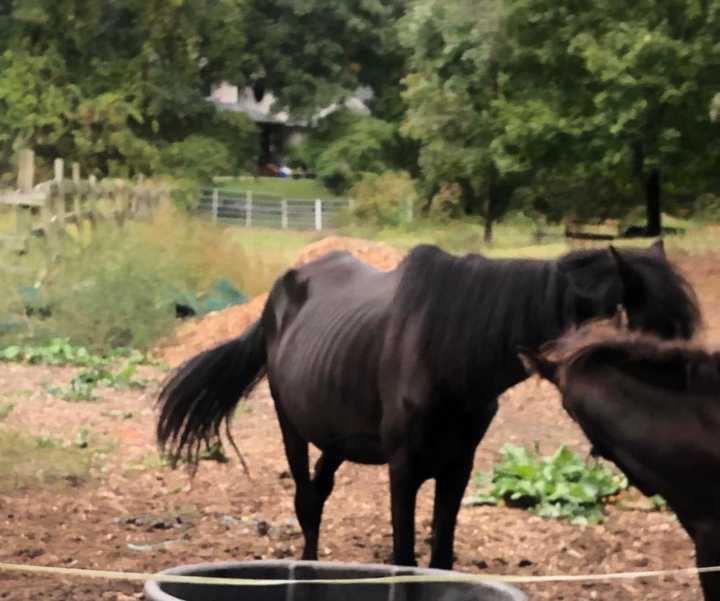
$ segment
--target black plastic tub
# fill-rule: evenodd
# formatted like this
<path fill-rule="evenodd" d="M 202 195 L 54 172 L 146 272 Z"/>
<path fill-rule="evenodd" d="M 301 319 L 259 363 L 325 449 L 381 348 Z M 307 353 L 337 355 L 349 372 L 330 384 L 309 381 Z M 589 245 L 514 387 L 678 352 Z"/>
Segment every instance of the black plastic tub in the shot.
<path fill-rule="evenodd" d="M 268 586 L 242 586 L 214 584 L 163 583 L 149 582 L 145 586 L 146 601 L 528 601 L 526 596 L 516 588 L 500 583 L 408 583 L 331 585 L 321 584 L 295 584 Z M 459 575 L 455 572 L 430 569 L 400 567 L 389 565 L 299 561 L 268 560 L 259 561 L 210 563 L 182 566 L 163 571 L 162 574 L 252 579 L 289 580 L 363 578 L 403 575 Z"/>

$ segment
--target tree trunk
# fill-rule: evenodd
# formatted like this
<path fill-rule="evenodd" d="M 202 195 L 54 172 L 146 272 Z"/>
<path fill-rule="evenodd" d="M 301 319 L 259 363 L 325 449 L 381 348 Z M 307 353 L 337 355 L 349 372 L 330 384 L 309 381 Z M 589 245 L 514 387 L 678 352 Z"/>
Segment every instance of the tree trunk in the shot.
<path fill-rule="evenodd" d="M 492 243 L 493 237 L 493 222 L 490 217 L 486 217 L 484 225 L 484 242 L 488 244 Z"/>
<path fill-rule="evenodd" d="M 645 181 L 646 219 L 646 234 L 649 236 L 659 236 L 661 232 L 661 186 L 660 173 L 657 168 L 653 168 L 650 172 Z"/>
<path fill-rule="evenodd" d="M 496 214 L 496 209 L 499 203 L 499 174 L 494 162 L 491 162 L 488 171 L 488 188 L 484 220 L 484 242 L 488 244 L 492 242 L 493 236 L 493 225 Z"/>
<path fill-rule="evenodd" d="M 474 190 L 469 180 L 465 177 L 461 177 L 456 180 L 460 187 L 461 193 L 461 205 L 462 211 L 466 214 L 476 214 L 481 212 L 477 204 L 477 198 Z"/>

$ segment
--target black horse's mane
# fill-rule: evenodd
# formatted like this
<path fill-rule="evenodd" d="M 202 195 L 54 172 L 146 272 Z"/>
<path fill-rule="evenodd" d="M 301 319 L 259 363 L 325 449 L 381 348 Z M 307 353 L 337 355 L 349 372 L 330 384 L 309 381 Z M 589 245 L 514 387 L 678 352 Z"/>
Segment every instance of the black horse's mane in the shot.
<path fill-rule="evenodd" d="M 537 348 L 560 335 L 569 327 L 600 314 L 611 315 L 620 300 L 620 282 L 617 263 L 607 249 L 573 251 L 555 260 L 519 259 L 491 259 L 475 253 L 461 257 L 451 255 L 434 246 L 420 245 L 411 251 L 402 263 L 402 275 L 393 303 L 402 330 L 414 319 L 418 319 L 420 356 L 429 364 L 440 384 L 453 384 L 453 389 L 466 393 L 484 379 L 483 390 L 496 389 L 500 393 L 508 384 L 508 370 L 524 373 L 516 358 L 518 347 Z M 659 304 L 645 308 L 648 313 L 657 312 L 659 319 L 676 321 L 683 336 L 689 337 L 696 329 L 701 317 L 694 294 L 686 280 L 663 259 L 642 251 L 622 250 L 623 257 L 642 279 L 638 294 L 647 294 Z M 593 310 L 584 315 L 579 307 L 590 301 L 595 303 Z M 510 361 L 510 369 L 502 364 Z"/>
<path fill-rule="evenodd" d="M 413 319 L 418 319 L 420 356 L 430 364 L 440 384 L 454 383 L 464 388 L 471 386 L 480 366 L 497 363 L 492 358 L 514 357 L 517 344 L 532 344 L 534 338 L 540 344 L 549 337 L 557 335 L 564 318 L 564 300 L 559 280 L 562 276 L 552 262 L 533 260 L 494 260 L 479 255 L 453 256 L 433 246 L 421 245 L 412 250 L 403 262 L 403 274 L 397 290 L 393 305 L 399 317 L 401 330 Z M 482 377 L 491 378 L 493 374 L 485 372 Z"/>

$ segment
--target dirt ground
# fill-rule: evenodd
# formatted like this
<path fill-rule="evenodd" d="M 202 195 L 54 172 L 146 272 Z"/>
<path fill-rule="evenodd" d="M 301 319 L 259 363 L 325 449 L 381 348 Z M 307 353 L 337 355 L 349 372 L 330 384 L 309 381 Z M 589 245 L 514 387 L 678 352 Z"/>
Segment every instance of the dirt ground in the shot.
<path fill-rule="evenodd" d="M 192 483 L 183 470 L 172 471 L 159 463 L 153 439 L 155 386 L 141 392 L 106 390 L 98 402 L 68 403 L 46 393 L 47 383 L 67 383 L 74 370 L 0 364 L 0 392 L 23 391 L 23 399 L 0 427 L 70 440 L 82 426 L 90 431 L 90 448 L 99 441 L 115 441 L 114 449 L 84 484 L 15 490 L 0 497 L 0 562 L 136 571 L 154 571 L 184 563 L 219 560 L 299 557 L 303 540 L 292 507 L 293 484 L 288 474 L 279 432 L 266 384 L 261 385 L 251 399 L 250 410 L 236 417 L 233 433 L 252 471 L 252 479 L 245 476 L 235 460 L 228 464 L 204 462 Z M 520 510 L 488 507 L 464 507 L 459 514 L 455 567 L 466 572 L 535 575 L 681 568 L 695 564 L 691 544 L 671 513 L 611 510 L 605 525 L 583 528 L 558 521 L 540 519 Z M 327 503 L 321 532 L 320 559 L 345 561 L 388 562 L 392 553 L 387 469 L 345 463 L 337 474 L 335 491 Z M 530 380 L 510 390 L 501 400 L 501 409 L 475 459 L 477 470 L 489 470 L 504 442 L 539 445 L 548 454 L 564 443 L 586 453 L 589 449 L 577 427 L 562 412 L 555 391 L 545 383 Z M 532 600 L 689 601 L 701 599 L 696 577 L 667 577 L 601 583 L 521 585 Z M 139 584 L 21 575 L 0 571 L 0 599 L 24 601 L 126 601 L 143 598 Z M 708 325 L 706 341 L 720 345 L 720 266 L 717 256 L 675 256 L 698 290 Z M 426 483 L 419 498 L 417 523 L 419 564 L 427 565 L 432 488 Z"/>

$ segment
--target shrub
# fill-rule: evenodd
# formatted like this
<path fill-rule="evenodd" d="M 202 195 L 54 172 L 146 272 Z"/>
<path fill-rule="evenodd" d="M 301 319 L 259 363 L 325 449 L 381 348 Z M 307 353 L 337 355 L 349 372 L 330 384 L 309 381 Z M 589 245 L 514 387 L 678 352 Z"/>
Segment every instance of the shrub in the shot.
<path fill-rule="evenodd" d="M 317 175 L 326 187 L 337 193 L 344 193 L 366 173 L 381 173 L 388 169 L 387 153 L 394 140 L 396 130 L 394 125 L 378 119 L 369 118 L 359 118 L 352 122 L 340 136 L 329 144 L 317 157 L 315 166 Z"/>
<path fill-rule="evenodd" d="M 561 447 L 550 457 L 541 457 L 537 451 L 531 451 L 508 444 L 503 447 L 501 461 L 494 466 L 492 475 L 480 474 L 477 479 L 478 489 L 477 494 L 467 500 L 469 504 L 504 504 L 526 508 L 542 517 L 563 518 L 577 524 L 598 523 L 604 521 L 603 501 L 627 487 L 627 479 L 600 462 L 587 463 L 578 455 L 565 447 Z"/>
<path fill-rule="evenodd" d="M 418 200 L 415 184 L 411 177 L 405 172 L 387 172 L 380 175 L 374 174 L 367 174 L 351 189 L 351 196 L 354 200 L 353 216 L 368 224 L 377 225 L 398 225 L 409 222 L 408 210 L 414 210 Z"/>
<path fill-rule="evenodd" d="M 215 139 L 206 136 L 193 134 L 181 141 L 170 144 L 163 148 L 161 152 L 161 161 L 163 170 L 170 175 L 180 178 L 195 179 L 204 182 L 211 182 L 213 177 L 220 174 L 227 173 L 233 170 L 233 160 L 229 149 L 225 144 Z"/>
<path fill-rule="evenodd" d="M 720 196 L 712 194 L 703 194 L 696 200 L 693 211 L 693 216 L 699 221 L 709 223 L 720 223 Z"/>
<path fill-rule="evenodd" d="M 225 145 L 229 153 L 229 162 L 224 171 L 218 171 L 212 175 L 221 175 L 236 174 L 242 172 L 249 172 L 254 169 L 260 149 L 260 131 L 257 124 L 243 113 L 227 111 L 216 111 L 211 119 L 210 124 L 203 133 L 209 137 Z"/>
<path fill-rule="evenodd" d="M 440 190 L 431 198 L 429 216 L 434 219 L 441 220 L 462 216 L 462 191 L 460 185 L 454 182 L 443 182 L 440 187 Z"/>

